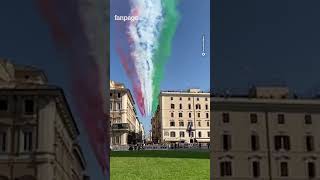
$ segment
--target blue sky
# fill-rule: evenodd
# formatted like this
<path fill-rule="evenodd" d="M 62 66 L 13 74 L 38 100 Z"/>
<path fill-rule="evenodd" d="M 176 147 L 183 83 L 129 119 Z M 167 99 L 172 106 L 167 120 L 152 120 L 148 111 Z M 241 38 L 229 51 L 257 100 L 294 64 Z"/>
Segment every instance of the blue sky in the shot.
<path fill-rule="evenodd" d="M 320 93 L 320 80 L 319 76 L 320 56 L 320 23 L 318 23 L 320 15 L 319 7 L 320 1 L 312 0 L 308 1 L 294 0 L 273 0 L 263 1 L 241 0 L 217 0 L 213 6 L 214 16 L 212 20 L 214 23 L 214 57 L 211 71 L 212 73 L 214 87 L 220 90 L 228 89 L 232 92 L 245 93 L 251 85 L 265 85 L 280 84 L 288 86 L 291 91 L 303 96 L 312 96 L 316 93 Z"/>
<path fill-rule="evenodd" d="M 161 90 L 185 90 L 189 88 L 200 88 L 209 92 L 210 86 L 210 56 L 209 52 L 205 57 L 201 57 L 202 49 L 202 34 L 206 36 L 207 51 L 210 47 L 210 0 L 195 1 L 185 0 L 181 0 L 178 9 L 181 15 L 181 19 L 178 25 L 177 30 L 172 43 L 172 53 L 168 60 L 168 62 L 165 67 L 164 78 L 161 85 Z M 119 2 L 118 0 L 111 0 L 111 12 L 110 21 L 111 25 L 110 60 L 110 78 L 115 81 L 124 83 L 131 90 L 132 86 L 124 71 L 115 48 L 115 41 L 124 41 L 124 39 L 115 39 L 115 32 L 117 29 L 114 19 L 113 20 L 115 14 L 120 15 L 127 15 L 129 9 L 128 4 L 124 3 L 124 1 Z M 151 117 L 141 117 L 139 113 L 139 117 L 142 121 L 147 131 L 150 130 L 151 125 L 150 122 Z"/>

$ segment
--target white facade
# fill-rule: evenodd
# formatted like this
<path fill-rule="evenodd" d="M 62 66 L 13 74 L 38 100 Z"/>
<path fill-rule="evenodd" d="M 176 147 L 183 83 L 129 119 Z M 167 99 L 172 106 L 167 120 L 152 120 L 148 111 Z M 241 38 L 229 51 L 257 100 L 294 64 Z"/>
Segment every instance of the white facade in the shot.
<path fill-rule="evenodd" d="M 110 112 L 111 134 L 111 146 L 122 145 L 127 145 L 131 143 L 136 143 L 138 138 L 138 134 L 141 134 L 141 122 L 138 120 L 134 100 L 129 89 L 125 88 L 124 84 L 117 83 L 113 81 L 110 81 Z"/>
<path fill-rule="evenodd" d="M 158 109 L 152 119 L 152 127 L 153 141 L 156 143 L 174 143 L 176 142 L 193 143 L 197 142 L 202 143 L 210 143 L 210 93 L 201 92 L 200 90 L 196 89 L 191 89 L 188 91 L 179 92 L 177 91 L 171 92 L 165 91 L 161 92 L 159 96 L 159 104 Z"/>

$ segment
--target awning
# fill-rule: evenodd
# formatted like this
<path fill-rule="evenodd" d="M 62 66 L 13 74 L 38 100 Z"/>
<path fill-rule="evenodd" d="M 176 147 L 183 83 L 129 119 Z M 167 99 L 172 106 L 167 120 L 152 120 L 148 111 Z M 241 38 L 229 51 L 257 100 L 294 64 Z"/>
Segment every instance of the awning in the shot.
<path fill-rule="evenodd" d="M 210 139 L 196 139 L 197 142 L 201 142 L 208 143 L 210 142 Z"/>

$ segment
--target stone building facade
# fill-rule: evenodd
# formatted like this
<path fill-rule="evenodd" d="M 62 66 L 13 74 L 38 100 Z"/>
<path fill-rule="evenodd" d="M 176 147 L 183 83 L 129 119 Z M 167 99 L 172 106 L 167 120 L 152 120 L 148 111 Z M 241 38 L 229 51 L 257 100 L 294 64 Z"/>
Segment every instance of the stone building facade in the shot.
<path fill-rule="evenodd" d="M 86 167 L 86 162 L 78 142 L 79 131 L 71 112 L 63 91 L 59 87 L 47 85 L 47 80 L 46 76 L 42 71 L 32 67 L 14 65 L 10 61 L 1 59 L 0 62 L 0 180 L 79 180 L 88 179 L 85 173 Z"/>
<path fill-rule="evenodd" d="M 159 96 L 159 105 L 152 119 L 152 138 L 155 143 L 179 143 L 177 142 L 186 143 L 210 143 L 210 93 L 200 91 L 199 89 L 190 89 L 187 91 L 162 91 Z"/>
<path fill-rule="evenodd" d="M 134 144 L 142 141 L 142 136 L 144 133 L 144 129 L 142 124 L 137 117 L 137 111 L 136 113 L 135 103 L 130 90 L 126 88 L 123 84 L 112 81 L 110 81 L 110 113 L 111 135 L 111 146 Z"/>
<path fill-rule="evenodd" d="M 242 96 L 235 96 L 231 95 L 222 97 L 218 96 L 212 97 L 213 115 L 211 127 L 212 131 L 211 174 L 211 179 L 220 180 L 224 179 L 233 180 L 249 180 L 254 179 L 277 180 L 297 180 L 320 179 L 320 99 L 315 99 L 299 98 L 296 96 L 290 96 L 287 88 L 279 87 L 258 87 L 251 89 L 249 94 Z"/>

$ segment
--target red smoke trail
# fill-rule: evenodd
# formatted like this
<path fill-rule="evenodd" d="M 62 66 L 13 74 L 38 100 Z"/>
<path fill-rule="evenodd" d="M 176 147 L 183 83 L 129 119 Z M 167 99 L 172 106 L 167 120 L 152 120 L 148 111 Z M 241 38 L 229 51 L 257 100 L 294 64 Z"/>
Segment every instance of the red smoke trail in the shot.
<path fill-rule="evenodd" d="M 117 24 L 117 31 L 115 32 L 121 32 L 118 35 L 116 43 L 116 50 L 120 58 L 121 63 L 126 73 L 132 84 L 133 88 L 133 92 L 140 112 L 143 117 L 145 114 L 145 110 L 143 92 L 142 94 L 141 84 L 138 78 L 137 71 L 134 65 L 133 59 L 130 59 L 129 55 L 126 55 L 129 53 L 125 53 L 123 49 L 120 44 L 120 43 L 123 36 L 124 34 L 128 40 L 128 45 L 129 45 L 134 42 L 126 32 L 126 26 L 122 26 L 122 24 L 118 23 Z M 135 12 L 138 13 L 138 11 L 136 8 Z"/>
<path fill-rule="evenodd" d="M 81 6 L 79 0 L 37 0 L 43 15 L 48 24 L 57 47 L 66 57 L 65 62 L 70 71 L 71 91 L 72 98 L 75 103 L 75 107 L 81 118 L 85 125 L 89 140 L 98 161 L 105 174 L 109 175 L 109 166 L 107 158 L 109 152 L 108 141 L 109 129 L 107 125 L 107 117 L 104 111 L 104 100 L 100 90 L 104 88 L 104 82 L 102 82 L 103 77 L 100 77 L 99 68 L 97 60 L 92 54 L 94 53 L 89 41 L 87 32 L 85 30 L 85 26 L 82 15 L 79 11 Z"/>
<path fill-rule="evenodd" d="M 117 51 L 120 57 L 120 60 L 125 70 L 133 85 L 134 92 L 138 106 L 139 109 L 142 115 L 145 115 L 144 102 L 143 94 L 142 93 L 140 83 L 137 77 L 137 74 L 134 66 L 132 63 L 120 47 L 121 46 L 117 46 Z"/>

